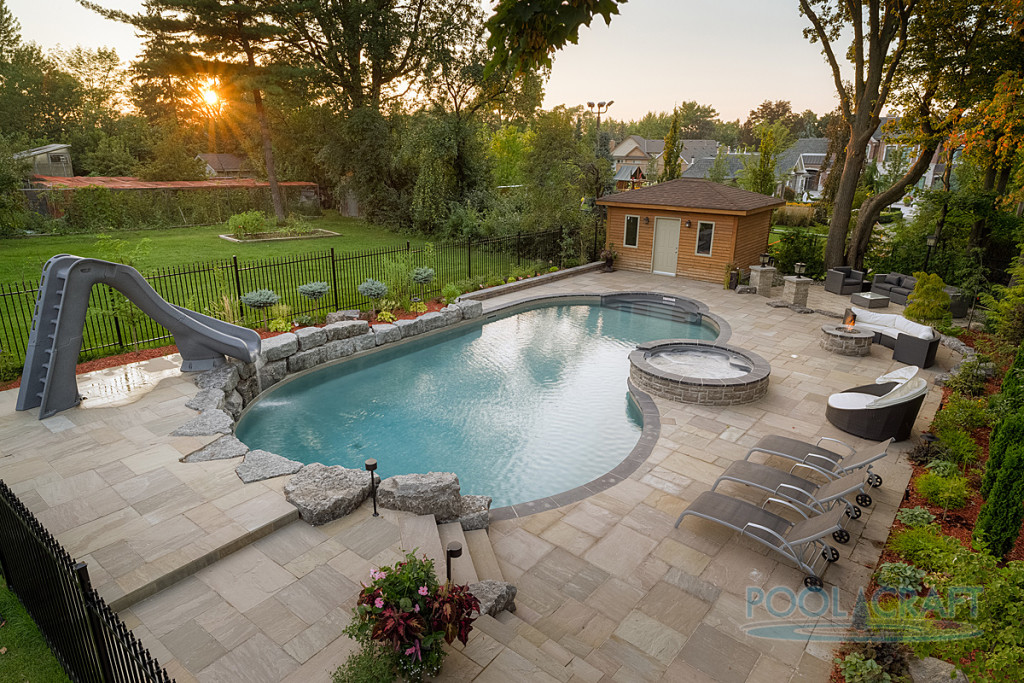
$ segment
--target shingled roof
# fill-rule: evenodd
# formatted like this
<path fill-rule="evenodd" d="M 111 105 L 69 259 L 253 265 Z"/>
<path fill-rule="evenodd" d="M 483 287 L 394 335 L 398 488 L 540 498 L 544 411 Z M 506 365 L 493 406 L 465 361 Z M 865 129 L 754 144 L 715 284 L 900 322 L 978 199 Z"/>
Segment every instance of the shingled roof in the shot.
<path fill-rule="evenodd" d="M 784 200 L 702 179 L 690 178 L 677 179 L 642 188 L 610 195 L 598 200 L 597 204 L 611 206 L 656 206 L 715 211 L 748 213 L 785 204 Z"/>

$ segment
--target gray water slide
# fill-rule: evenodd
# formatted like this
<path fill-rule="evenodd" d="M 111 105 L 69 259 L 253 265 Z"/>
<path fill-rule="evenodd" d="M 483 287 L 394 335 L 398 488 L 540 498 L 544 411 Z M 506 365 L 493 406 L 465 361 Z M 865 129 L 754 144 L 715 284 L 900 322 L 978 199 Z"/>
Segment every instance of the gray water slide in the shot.
<path fill-rule="evenodd" d="M 196 372 L 210 369 L 222 361 L 225 355 L 247 362 L 254 362 L 260 348 L 260 338 L 257 332 L 182 308 L 164 300 L 133 267 L 101 260 L 62 254 L 50 258 L 43 268 L 16 409 L 20 411 L 40 407 L 39 419 L 44 419 L 80 403 L 75 371 L 82 340 L 91 289 L 95 284 L 105 284 L 119 291 L 148 316 L 171 332 L 183 360 L 181 371 Z"/>

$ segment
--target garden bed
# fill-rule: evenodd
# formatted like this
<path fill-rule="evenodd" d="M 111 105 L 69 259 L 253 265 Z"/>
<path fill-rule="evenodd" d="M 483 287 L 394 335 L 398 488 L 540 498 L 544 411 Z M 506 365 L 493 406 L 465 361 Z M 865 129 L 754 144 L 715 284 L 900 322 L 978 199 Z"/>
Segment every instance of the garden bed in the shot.
<path fill-rule="evenodd" d="M 334 232 L 329 230 L 316 228 L 306 233 L 293 235 L 276 232 L 268 232 L 256 233 L 250 236 L 243 238 L 238 238 L 229 234 L 218 234 L 220 238 L 233 243 L 247 243 L 270 242 L 294 240 L 315 239 L 327 237 L 340 237 L 341 233 Z"/>

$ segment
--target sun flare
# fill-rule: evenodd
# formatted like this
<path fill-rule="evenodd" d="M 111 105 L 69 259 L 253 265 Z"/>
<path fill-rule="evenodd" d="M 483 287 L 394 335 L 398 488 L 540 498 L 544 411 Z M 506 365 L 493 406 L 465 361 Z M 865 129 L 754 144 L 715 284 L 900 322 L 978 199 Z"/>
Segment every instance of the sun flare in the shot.
<path fill-rule="evenodd" d="M 200 92 L 203 102 L 210 107 L 216 107 L 220 100 L 218 93 L 210 86 L 205 86 Z"/>

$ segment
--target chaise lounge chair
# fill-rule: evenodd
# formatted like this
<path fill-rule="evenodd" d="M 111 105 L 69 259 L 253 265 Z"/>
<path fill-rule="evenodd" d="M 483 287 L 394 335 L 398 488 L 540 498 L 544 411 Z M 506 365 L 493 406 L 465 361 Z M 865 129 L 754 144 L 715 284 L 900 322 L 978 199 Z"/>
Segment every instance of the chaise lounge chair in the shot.
<path fill-rule="evenodd" d="M 825 514 L 809 516 L 792 504 L 782 500 L 770 498 L 769 502 L 781 503 L 797 511 L 804 518 L 794 523 L 755 505 L 714 491 L 706 491 L 697 497 L 679 517 L 675 525 L 676 529 L 687 514 L 712 521 L 734 530 L 770 548 L 791 560 L 808 574 L 804 579 L 804 585 L 813 589 L 820 589 L 823 585 L 821 575 L 828 564 L 839 559 L 839 552 L 823 540 L 830 534 L 842 530 L 841 522 L 845 519 L 845 509 L 838 505 Z"/>
<path fill-rule="evenodd" d="M 752 454 L 757 452 L 782 457 L 799 463 L 812 465 L 823 474 L 831 478 L 842 477 L 866 466 L 868 473 L 867 481 L 872 488 L 882 485 L 882 477 L 871 472 L 873 463 L 885 457 L 892 438 L 887 439 L 860 449 L 855 449 L 842 441 L 823 436 L 814 444 L 779 435 L 768 435 L 760 439 L 747 453 L 744 460 L 748 460 Z M 849 452 L 845 455 L 819 446 L 824 441 L 832 442 L 846 449 Z"/>
<path fill-rule="evenodd" d="M 864 490 L 868 485 L 863 473 L 850 474 L 820 484 L 767 465 L 744 460 L 731 463 L 710 489 L 714 492 L 719 484 L 725 481 L 732 481 L 760 489 L 805 507 L 808 511 L 819 514 L 827 512 L 837 505 L 842 505 L 852 520 L 861 517 L 861 509 L 857 506 L 870 507 L 873 498 Z M 826 473 L 811 465 L 799 463 L 794 467 L 801 467 L 828 477 Z M 849 540 L 848 534 L 844 531 L 834 534 L 835 540 L 843 544 Z M 856 506 L 852 504 L 845 498 L 855 493 Z"/>

